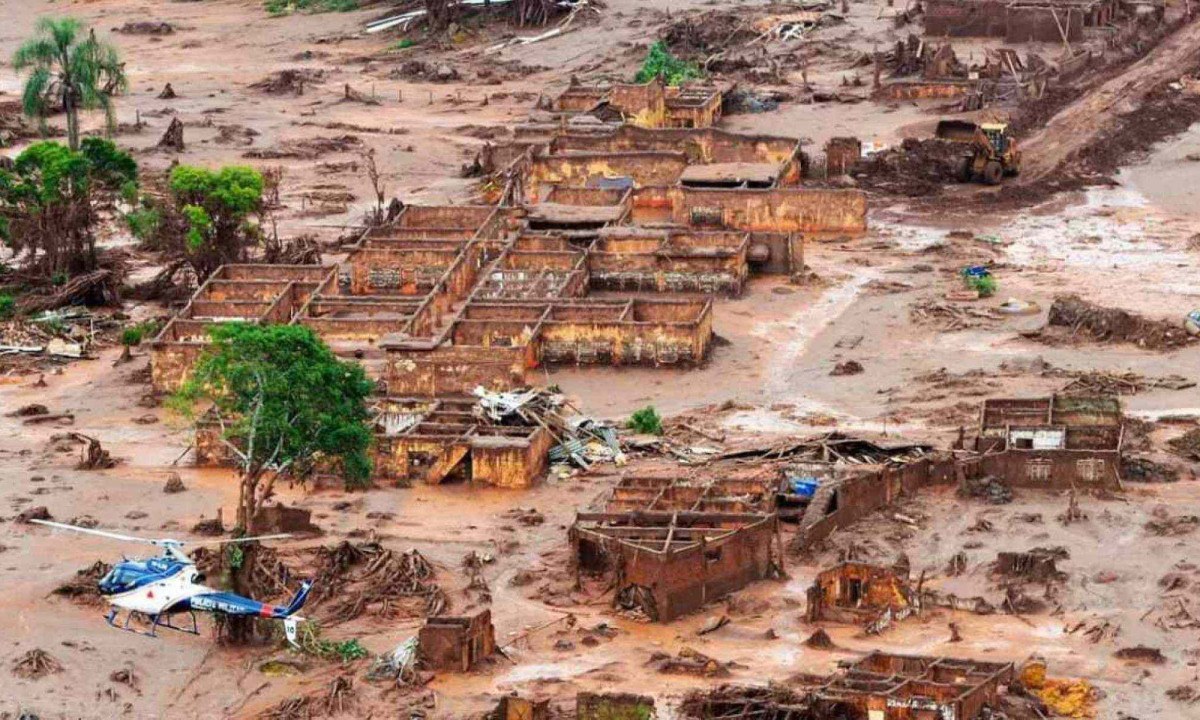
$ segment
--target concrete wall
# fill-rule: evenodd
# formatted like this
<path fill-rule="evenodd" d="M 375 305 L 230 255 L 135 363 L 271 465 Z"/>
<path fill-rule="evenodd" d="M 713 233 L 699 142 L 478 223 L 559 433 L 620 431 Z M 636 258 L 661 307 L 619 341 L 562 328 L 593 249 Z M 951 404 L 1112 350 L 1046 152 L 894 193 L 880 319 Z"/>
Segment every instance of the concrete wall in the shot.
<path fill-rule="evenodd" d="M 526 170 L 524 181 L 524 195 L 527 202 L 537 203 L 549 187 L 557 184 L 585 187 L 591 179 L 629 177 L 636 187 L 673 185 L 688 165 L 687 156 L 680 152 L 627 152 L 622 153 L 608 153 L 536 156 L 531 159 Z"/>
<path fill-rule="evenodd" d="M 859 233 L 866 230 L 866 195 L 860 191 L 780 188 L 762 190 L 671 188 L 651 188 L 644 192 L 635 190 L 634 201 L 635 220 L 640 213 L 643 217 L 656 214 L 658 208 L 668 207 L 670 219 L 681 225 L 711 229 L 722 228 L 753 232 L 831 234 Z"/>
<path fill-rule="evenodd" d="M 530 367 L 535 363 L 529 358 L 525 348 L 505 348 L 474 346 L 441 346 L 433 350 L 408 352 L 389 350 L 384 377 L 390 394 L 399 396 L 430 397 L 468 394 L 477 386 L 505 388 L 517 386 L 524 383 L 526 367 Z"/>
<path fill-rule="evenodd" d="M 623 558 L 622 575 L 624 585 L 640 585 L 650 589 L 655 599 L 659 621 L 666 622 L 702 608 L 705 604 L 767 577 L 771 569 L 777 521 L 772 517 L 770 521 L 741 529 L 732 536 L 694 548 L 660 555 L 655 555 L 622 545 Z"/>
<path fill-rule="evenodd" d="M 469 617 L 439 617 L 429 618 L 419 632 L 418 639 L 420 651 L 421 664 L 428 669 L 458 672 L 466 672 L 477 663 L 493 654 L 496 649 L 495 635 L 489 610 L 483 610 L 479 614 Z"/>
<path fill-rule="evenodd" d="M 548 453 L 555 440 L 545 428 L 536 428 L 527 439 L 506 438 L 502 441 L 485 438 L 479 438 L 473 442 L 471 451 L 472 481 L 509 489 L 530 487 L 538 482 L 545 474 L 549 462 Z"/>

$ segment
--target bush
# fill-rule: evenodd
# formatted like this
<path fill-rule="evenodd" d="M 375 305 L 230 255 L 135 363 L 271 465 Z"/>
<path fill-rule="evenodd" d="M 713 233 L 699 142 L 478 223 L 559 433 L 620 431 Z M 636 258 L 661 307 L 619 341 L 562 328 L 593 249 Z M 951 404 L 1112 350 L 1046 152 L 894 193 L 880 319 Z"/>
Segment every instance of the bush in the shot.
<path fill-rule="evenodd" d="M 648 434 L 661 435 L 663 432 L 662 420 L 653 406 L 648 406 L 634 412 L 631 416 L 627 424 L 628 427 L 641 434 Z"/>
<path fill-rule="evenodd" d="M 646 83 L 661 75 L 668 86 L 678 86 L 687 80 L 701 78 L 703 74 L 700 69 L 693 64 L 679 59 L 672 55 L 664 42 L 660 40 L 654 43 L 650 48 L 641 68 L 635 76 L 635 81 L 639 83 Z"/>
<path fill-rule="evenodd" d="M 358 9 L 358 0 L 266 0 L 264 6 L 268 13 L 274 16 L 280 16 L 290 14 L 294 12 L 317 13 L 324 12 L 346 12 Z"/>
<path fill-rule="evenodd" d="M 161 214 L 157 209 L 144 207 L 125 214 L 124 219 L 132 235 L 140 241 L 148 242 L 155 237 L 161 223 L 162 218 Z"/>
<path fill-rule="evenodd" d="M 16 302 L 13 296 L 9 294 L 0 294 L 0 319 L 6 319 L 12 316 L 16 310 Z"/>
<path fill-rule="evenodd" d="M 368 657 L 369 653 L 356 638 L 339 642 L 328 640 L 322 637 L 322 628 L 315 622 L 309 621 L 300 625 L 297 641 L 301 652 L 325 660 L 337 659 L 344 663 Z"/>
<path fill-rule="evenodd" d="M 127 346 L 131 347 L 139 345 L 146 339 L 152 337 L 157 334 L 160 328 L 158 321 L 146 321 L 132 326 L 126 327 L 122 332 L 120 340 L 121 344 Z"/>
<path fill-rule="evenodd" d="M 965 276 L 964 279 L 968 288 L 977 291 L 981 298 L 990 297 L 994 295 L 998 287 L 996 279 L 990 275 L 982 276 Z"/>

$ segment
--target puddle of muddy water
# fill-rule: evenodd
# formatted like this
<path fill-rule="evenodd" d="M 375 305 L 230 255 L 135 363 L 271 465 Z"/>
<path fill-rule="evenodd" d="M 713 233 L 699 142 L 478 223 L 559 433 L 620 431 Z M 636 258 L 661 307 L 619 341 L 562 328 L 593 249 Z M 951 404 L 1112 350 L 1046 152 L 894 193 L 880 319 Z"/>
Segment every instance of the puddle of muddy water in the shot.
<path fill-rule="evenodd" d="M 1136 190 L 1125 188 L 1089 188 L 1084 194 L 1082 202 L 1065 208 L 1053 217 L 1022 216 L 1002 231 L 1002 238 L 1007 241 L 1006 253 L 1010 262 L 1027 266 L 1053 261 L 1080 268 L 1106 268 L 1118 264 L 1124 269 L 1143 269 L 1173 267 L 1191 261 L 1186 253 L 1170 251 L 1156 239 L 1165 239 L 1173 234 L 1167 219 L 1157 213 L 1146 197 Z"/>
<path fill-rule="evenodd" d="M 1196 182 L 1200 174 L 1200 163 L 1188 157 L 1200 157 L 1200 125 L 1194 125 L 1176 138 L 1157 145 L 1145 163 L 1124 169 L 1117 175 L 1118 179 L 1133 188 L 1147 199 L 1150 204 L 1166 212 L 1191 217 L 1200 217 L 1200 188 Z"/>

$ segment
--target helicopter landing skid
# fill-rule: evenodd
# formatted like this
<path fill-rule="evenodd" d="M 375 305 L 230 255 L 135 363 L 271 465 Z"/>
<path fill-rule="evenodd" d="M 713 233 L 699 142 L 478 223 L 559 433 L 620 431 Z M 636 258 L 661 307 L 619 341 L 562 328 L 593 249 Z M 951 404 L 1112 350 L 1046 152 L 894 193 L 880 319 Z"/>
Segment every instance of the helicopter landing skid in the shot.
<path fill-rule="evenodd" d="M 122 623 L 118 621 L 119 608 L 113 607 L 106 617 L 107 623 L 113 628 L 149 637 L 157 637 L 156 630 L 161 627 L 189 634 L 200 635 L 197 619 L 193 611 L 187 611 L 191 621 L 191 627 L 181 626 L 172 623 L 172 618 L 176 613 L 156 615 L 149 615 L 128 610 Z M 149 631 L 143 631 L 129 625 L 135 615 L 151 619 L 151 626 Z"/>

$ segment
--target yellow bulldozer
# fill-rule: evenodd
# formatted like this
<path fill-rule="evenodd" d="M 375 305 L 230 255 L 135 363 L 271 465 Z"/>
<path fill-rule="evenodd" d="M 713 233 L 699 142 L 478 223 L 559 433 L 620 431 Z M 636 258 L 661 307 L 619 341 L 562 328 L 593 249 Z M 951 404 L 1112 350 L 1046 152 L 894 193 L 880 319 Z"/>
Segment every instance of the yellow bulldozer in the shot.
<path fill-rule="evenodd" d="M 990 185 L 999 184 L 1005 176 L 1016 176 L 1020 169 L 1021 155 L 1016 142 L 1009 134 L 1007 123 L 979 123 L 957 120 L 943 120 L 937 125 L 936 136 L 942 139 L 970 144 L 970 146 L 954 169 L 958 179 L 963 182 L 980 181 Z"/>

